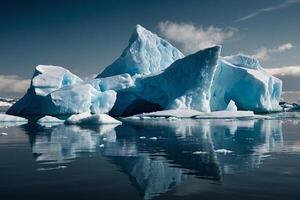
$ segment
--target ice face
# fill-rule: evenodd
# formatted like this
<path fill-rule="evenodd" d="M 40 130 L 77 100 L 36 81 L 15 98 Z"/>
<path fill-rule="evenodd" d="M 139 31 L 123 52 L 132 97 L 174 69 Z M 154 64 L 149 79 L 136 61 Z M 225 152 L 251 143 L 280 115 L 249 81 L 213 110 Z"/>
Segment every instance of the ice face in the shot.
<path fill-rule="evenodd" d="M 282 86 L 282 82 L 281 80 L 270 75 L 262 68 L 257 60 L 248 56 L 237 54 L 239 55 L 222 58 L 220 58 L 215 74 L 211 90 L 211 100 L 210 104 L 212 110 L 225 110 L 230 100 L 233 100 L 239 110 L 250 110 L 256 112 L 264 112 L 277 111 L 281 110 L 279 103 L 281 95 Z"/>
<path fill-rule="evenodd" d="M 119 93 L 117 99 L 116 105 L 112 111 L 113 114 L 133 114 L 147 112 L 146 108 L 157 106 L 158 109 L 192 109 L 200 111 L 209 112 L 210 110 L 210 89 L 220 51 L 220 46 L 216 46 L 198 52 L 176 61 L 169 67 L 160 74 L 137 78 L 135 82 L 136 86 L 135 87 Z"/>
<path fill-rule="evenodd" d="M 99 78 L 106 77 L 120 74 L 127 73 L 131 75 L 140 74 L 149 74 L 158 72 L 164 69 L 170 65 L 176 60 L 185 57 L 182 53 L 168 42 L 162 39 L 155 34 L 152 33 L 141 26 L 137 25 L 129 41 L 129 45 L 125 49 L 120 57 L 110 65 L 101 73 L 96 77 Z"/>
<path fill-rule="evenodd" d="M 40 65 L 37 66 L 29 89 L 23 98 L 22 98 L 6 112 L 10 114 L 32 114 L 36 115 L 40 114 L 42 115 L 46 114 L 50 115 L 65 114 L 71 114 L 85 112 L 90 112 L 99 114 L 108 112 L 114 104 L 116 97 L 116 92 L 112 90 L 108 90 L 103 92 L 97 90 L 90 83 L 85 83 L 78 77 L 62 67 L 50 66 L 44 66 Z"/>

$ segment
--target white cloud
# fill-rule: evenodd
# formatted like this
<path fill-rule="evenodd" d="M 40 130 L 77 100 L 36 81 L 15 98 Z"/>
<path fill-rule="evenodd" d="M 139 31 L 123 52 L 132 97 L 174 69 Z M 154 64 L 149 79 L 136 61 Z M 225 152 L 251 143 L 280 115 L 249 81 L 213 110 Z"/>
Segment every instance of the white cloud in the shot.
<path fill-rule="evenodd" d="M 264 69 L 272 75 L 282 80 L 282 87 L 283 91 L 300 91 L 300 65 L 298 66 L 286 66 L 275 68 L 266 68 Z M 285 100 L 287 96 L 285 96 L 284 98 Z M 290 96 L 289 99 L 291 96 L 291 95 L 287 95 Z M 295 99 L 292 100 L 295 101 Z"/>
<path fill-rule="evenodd" d="M 273 6 L 259 9 L 243 17 L 239 18 L 236 20 L 234 21 L 239 22 L 244 21 L 255 17 L 257 16 L 265 13 L 274 11 L 286 8 L 294 4 L 300 3 L 300 1 L 298 0 L 286 0 L 281 3 Z"/>
<path fill-rule="evenodd" d="M 22 79 L 15 75 L 0 75 L 0 93 L 23 93 L 26 91 L 30 84 L 30 80 Z"/>
<path fill-rule="evenodd" d="M 286 67 L 274 68 L 269 68 L 265 69 L 266 71 L 272 75 L 277 76 L 300 76 L 300 66 L 284 66 Z"/>
<path fill-rule="evenodd" d="M 293 44 L 289 43 L 284 43 L 286 44 L 283 44 L 279 46 L 269 49 L 265 47 L 262 47 L 254 52 L 256 53 L 252 55 L 254 57 L 262 61 L 268 60 L 270 56 L 270 54 L 275 53 L 281 53 L 291 49 L 294 48 Z"/>
<path fill-rule="evenodd" d="M 198 27 L 193 24 L 189 23 L 177 23 L 169 21 L 161 22 L 160 21 L 159 26 L 160 32 L 165 38 L 178 44 L 185 53 L 192 53 L 197 51 L 201 49 L 207 48 L 218 44 L 222 44 L 225 40 L 232 37 L 237 30 L 238 29 L 230 28 L 222 29 L 217 27 L 211 26 L 205 28 L 201 26 Z"/>
<path fill-rule="evenodd" d="M 288 43 L 281 45 L 272 51 L 277 52 L 283 52 L 290 49 L 294 47 L 291 43 Z"/>

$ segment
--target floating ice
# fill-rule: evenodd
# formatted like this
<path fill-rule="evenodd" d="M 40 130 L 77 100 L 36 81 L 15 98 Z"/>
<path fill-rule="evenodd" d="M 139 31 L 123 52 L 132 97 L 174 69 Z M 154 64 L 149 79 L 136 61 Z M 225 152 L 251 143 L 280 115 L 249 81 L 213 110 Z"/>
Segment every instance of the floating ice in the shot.
<path fill-rule="evenodd" d="M 84 113 L 78 114 L 70 116 L 65 122 L 67 124 L 79 124 L 84 125 L 84 124 L 88 125 L 99 124 L 121 124 L 121 122 L 113 118 L 106 114 L 95 114 L 93 115 L 88 112 L 86 112 Z"/>
<path fill-rule="evenodd" d="M 90 83 L 85 83 L 78 77 L 62 67 L 39 65 L 36 68 L 30 87 L 24 97 L 22 98 L 7 111 L 8 114 L 46 115 L 71 114 L 84 112 L 101 113 L 106 113 L 113 107 L 116 97 L 116 92 L 112 90 L 108 90 L 103 92 L 96 90 Z"/>
<path fill-rule="evenodd" d="M 223 154 L 229 154 L 233 152 L 231 150 L 223 149 L 218 149 L 213 152 Z"/>
<path fill-rule="evenodd" d="M 26 122 L 27 124 L 28 120 L 27 119 L 20 117 L 6 114 L 0 113 L 0 122 Z"/>
<path fill-rule="evenodd" d="M 140 74 L 149 74 L 158 72 L 166 68 L 176 60 L 185 57 L 182 53 L 168 42 L 162 39 L 155 34 L 152 33 L 141 26 L 137 25 L 129 41 L 129 45 L 125 49 L 120 57 L 110 65 L 104 69 L 105 70 L 96 77 L 99 78 L 106 77 L 110 76 L 127 73 L 131 75 Z"/>
<path fill-rule="evenodd" d="M 270 116 L 256 115 L 251 111 L 229 111 L 225 110 L 223 111 L 205 112 L 201 112 L 196 110 L 186 109 L 177 109 L 173 110 L 166 110 L 147 113 L 139 114 L 123 118 L 126 120 L 130 120 L 151 119 L 167 119 L 171 118 L 175 119 L 180 118 L 186 118 L 205 119 L 268 119 L 272 118 Z"/>
<path fill-rule="evenodd" d="M 61 120 L 55 117 L 46 115 L 46 116 L 43 117 L 38 120 L 37 123 L 41 124 L 48 123 L 56 123 L 54 124 L 64 123 L 64 120 Z"/>

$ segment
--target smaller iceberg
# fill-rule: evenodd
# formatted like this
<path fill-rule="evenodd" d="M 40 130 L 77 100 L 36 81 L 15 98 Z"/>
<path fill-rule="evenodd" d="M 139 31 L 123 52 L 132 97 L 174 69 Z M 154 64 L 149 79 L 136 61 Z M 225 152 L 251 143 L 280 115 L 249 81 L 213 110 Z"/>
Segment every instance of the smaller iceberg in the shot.
<path fill-rule="evenodd" d="M 0 122 L 23 122 L 27 123 L 28 121 L 27 119 L 20 117 L 6 114 L 0 113 Z"/>
<path fill-rule="evenodd" d="M 110 124 L 121 124 L 123 123 L 113 118 L 106 114 L 92 114 L 88 112 L 84 112 L 86 113 L 77 114 L 70 116 L 65 122 L 65 124 L 69 124 L 86 125 L 93 125 Z"/>
<path fill-rule="evenodd" d="M 24 118 L 11 115 L 0 113 L 0 128 L 4 127 L 17 126 L 25 124 L 29 123 L 28 122 L 28 120 Z"/>
<path fill-rule="evenodd" d="M 38 65 L 32 79 L 30 87 L 25 95 L 7 111 L 7 114 L 24 115 L 49 115 L 72 114 L 86 112 L 90 112 L 100 114 L 109 112 L 115 103 L 116 97 L 116 92 L 113 90 L 109 90 L 102 92 L 94 88 L 91 84 L 83 82 L 80 78 L 73 74 L 69 70 L 56 66 Z M 104 81 L 107 87 L 109 81 Z"/>
<path fill-rule="evenodd" d="M 55 117 L 46 115 L 46 116 L 43 117 L 38 120 L 37 123 L 41 124 L 50 123 L 56 123 L 54 124 L 64 123 L 64 120 L 59 119 Z"/>

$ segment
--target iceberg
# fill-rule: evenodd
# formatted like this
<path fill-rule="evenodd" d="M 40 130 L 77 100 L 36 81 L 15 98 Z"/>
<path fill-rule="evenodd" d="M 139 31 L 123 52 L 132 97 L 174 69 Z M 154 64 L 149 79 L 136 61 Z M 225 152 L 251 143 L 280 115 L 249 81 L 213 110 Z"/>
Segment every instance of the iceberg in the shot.
<path fill-rule="evenodd" d="M 182 53 L 168 42 L 149 31 L 140 25 L 137 25 L 133 33 L 132 34 L 128 45 L 125 49 L 120 57 L 110 65 L 104 69 L 105 70 L 96 77 L 101 78 L 116 75 L 127 73 L 132 76 L 136 74 L 145 75 L 155 73 L 163 70 L 169 66 L 175 61 L 184 57 Z"/>
<path fill-rule="evenodd" d="M 7 111 L 8 114 L 23 115 L 49 115 L 70 114 L 86 112 L 99 113 L 106 113 L 113 107 L 116 97 L 116 92 L 112 90 L 108 90 L 103 92 L 96 90 L 91 84 L 83 82 L 80 78 L 73 74 L 69 70 L 56 66 L 38 65 L 32 79 L 30 87 L 25 95 Z"/>
<path fill-rule="evenodd" d="M 181 52 L 169 43 L 137 24 L 128 45 L 119 58 L 110 65 L 94 79 L 84 81 L 66 69 L 58 66 L 46 65 L 38 65 L 35 70 L 30 87 L 24 97 L 7 110 L 7 114 L 22 115 L 48 115 L 75 114 L 88 112 L 99 115 L 92 118 L 96 121 L 101 121 L 101 114 L 108 113 L 112 116 L 127 116 L 154 111 L 183 109 L 194 110 L 205 113 L 203 116 L 216 117 L 217 112 L 207 115 L 210 111 L 218 111 L 222 118 L 226 116 L 246 116 L 255 115 L 249 112 L 263 113 L 283 110 L 279 104 L 283 81 L 268 74 L 261 66 L 258 60 L 249 56 L 242 54 L 224 57 L 220 57 L 221 47 L 217 46 L 201 50 L 185 57 Z"/>
<path fill-rule="evenodd" d="M 112 115 L 129 115 L 158 110 L 173 109 L 192 109 L 205 112 L 210 112 L 210 90 L 214 73 L 215 71 L 221 47 L 219 46 L 201 50 L 194 54 L 185 57 L 176 61 L 161 73 L 136 78 L 135 83 L 135 87 L 129 88 L 118 93 L 117 100 L 111 112 Z M 151 108 L 154 110 L 146 110 Z"/>
<path fill-rule="evenodd" d="M 92 125 L 109 124 L 119 124 L 123 123 L 113 118 L 106 114 L 96 114 L 92 115 L 92 114 L 88 112 L 84 112 L 86 113 L 77 114 L 70 116 L 65 122 L 65 124 L 69 124 L 88 125 Z"/>
<path fill-rule="evenodd" d="M 270 75 L 260 66 L 259 61 L 249 56 L 241 54 L 220 58 L 218 64 L 214 77 L 211 90 L 211 98 L 210 105 L 212 110 L 224 110 L 232 99 L 239 110 L 250 110 L 259 113 L 278 111 L 282 110 L 279 104 L 282 87 L 282 82 L 281 80 Z"/>

